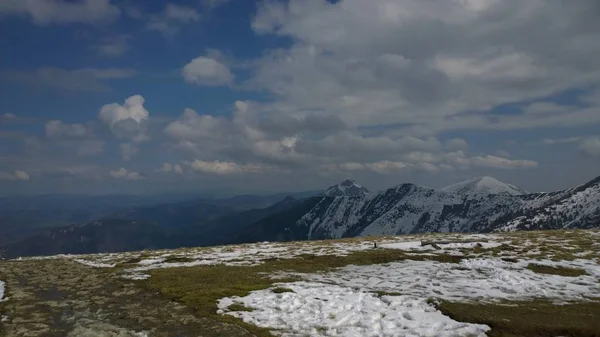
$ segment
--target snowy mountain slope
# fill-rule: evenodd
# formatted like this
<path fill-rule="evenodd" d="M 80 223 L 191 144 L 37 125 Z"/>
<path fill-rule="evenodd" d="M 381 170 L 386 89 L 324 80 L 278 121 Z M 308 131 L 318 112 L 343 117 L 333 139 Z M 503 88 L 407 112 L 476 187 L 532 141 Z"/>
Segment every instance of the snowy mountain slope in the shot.
<path fill-rule="evenodd" d="M 347 179 L 340 183 L 341 184 L 334 185 L 328 188 L 322 195 L 327 196 L 341 196 L 356 197 L 365 195 L 369 193 L 367 189 L 361 185 L 356 183 L 353 179 Z"/>
<path fill-rule="evenodd" d="M 482 177 L 457 183 L 443 188 L 441 190 L 446 192 L 457 193 L 465 195 L 480 195 L 499 194 L 522 195 L 528 194 L 527 192 L 513 185 L 507 184 L 499 181 L 494 178 L 487 176 Z"/>
<path fill-rule="evenodd" d="M 496 226 L 495 230 L 501 231 L 518 230 L 545 229 L 574 228 L 591 228 L 600 226 L 600 177 L 599 177 L 587 183 L 574 188 L 559 192 L 539 194 L 536 198 L 528 202 L 529 209 L 525 210 L 524 214 L 515 217 L 511 220 Z"/>
<path fill-rule="evenodd" d="M 278 214 L 278 227 L 271 226 L 269 232 L 262 232 L 261 236 L 266 240 L 287 240 L 293 232 L 293 239 L 321 239 L 377 235 L 391 235 L 432 232 L 483 232 L 524 229 L 581 228 L 600 227 L 600 177 L 590 182 L 572 189 L 548 193 L 526 193 L 518 187 L 502 183 L 492 178 L 483 178 L 460 183 L 438 190 L 411 184 L 404 184 L 375 193 L 349 196 L 336 196 L 322 195 L 311 199 L 311 204 L 305 203 L 304 208 L 311 208 L 299 217 L 297 212 L 288 218 L 285 214 Z M 247 230 L 253 232 L 254 224 Z M 257 227 L 264 228 L 259 221 Z"/>

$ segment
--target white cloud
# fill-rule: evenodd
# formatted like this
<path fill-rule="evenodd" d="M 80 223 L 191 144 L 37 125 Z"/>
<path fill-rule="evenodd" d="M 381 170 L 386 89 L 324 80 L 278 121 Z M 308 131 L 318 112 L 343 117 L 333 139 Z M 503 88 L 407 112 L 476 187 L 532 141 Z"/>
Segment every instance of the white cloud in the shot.
<path fill-rule="evenodd" d="M 528 169 L 537 167 L 539 165 L 536 161 L 520 159 L 513 160 L 492 155 L 482 155 L 469 157 L 463 151 L 456 151 L 458 152 L 445 153 L 443 156 L 445 162 L 463 169 L 475 167 L 497 169 Z"/>
<path fill-rule="evenodd" d="M 187 83 L 208 86 L 217 86 L 231 84 L 234 80 L 234 76 L 227 66 L 215 59 L 205 56 L 201 56 L 194 59 L 182 68 L 182 75 Z"/>
<path fill-rule="evenodd" d="M 131 143 L 123 143 L 118 145 L 119 152 L 123 160 L 128 161 L 139 152 L 139 148 L 135 145 Z"/>
<path fill-rule="evenodd" d="M 80 124 L 66 124 L 59 120 L 52 120 L 45 123 L 45 131 L 46 137 L 55 139 L 66 138 L 80 138 L 89 135 L 89 131 L 84 125 Z"/>
<path fill-rule="evenodd" d="M 500 157 L 507 158 L 511 158 L 511 155 L 508 151 L 500 149 L 498 150 L 496 150 L 495 154 Z"/>
<path fill-rule="evenodd" d="M 146 129 L 146 124 L 149 117 L 149 113 L 144 106 L 145 99 L 140 95 L 135 95 L 126 99 L 125 103 L 122 105 L 115 103 L 104 105 L 101 109 L 98 116 L 101 121 L 105 123 L 118 138 L 129 138 L 135 142 L 139 142 L 147 140 Z"/>
<path fill-rule="evenodd" d="M 131 180 L 140 180 L 145 179 L 145 176 L 139 173 L 134 171 L 130 171 L 124 168 L 120 168 L 116 170 L 112 170 L 109 172 L 109 176 L 116 179 Z"/>
<path fill-rule="evenodd" d="M 172 36 L 178 33 L 182 25 L 192 23 L 200 20 L 201 16 L 195 8 L 177 5 L 172 3 L 167 3 L 167 4 L 163 12 L 157 15 L 152 16 L 150 20 L 146 25 L 146 29 L 159 32 L 165 36 Z"/>
<path fill-rule="evenodd" d="M 126 53 L 130 49 L 129 42 L 132 36 L 123 34 L 124 35 L 119 35 L 105 38 L 101 40 L 99 44 L 92 46 L 91 48 L 97 51 L 101 55 L 111 57 L 116 57 L 121 56 Z"/>
<path fill-rule="evenodd" d="M 195 160 L 190 163 L 190 167 L 194 170 L 206 174 L 212 174 L 223 175 L 239 173 L 243 172 L 242 168 L 237 164 L 233 162 L 224 162 L 216 160 L 214 161 L 209 161 Z"/>
<path fill-rule="evenodd" d="M 18 15 L 31 17 L 32 21 L 38 25 L 78 23 L 89 23 L 94 24 L 113 21 L 119 17 L 121 11 L 116 5 L 112 4 L 110 0 L 82 0 L 78 1 L 58 0 L 0 0 L 0 14 Z"/>
<path fill-rule="evenodd" d="M 45 86 L 57 88 L 62 90 L 75 91 L 106 92 L 112 89 L 108 86 L 104 81 L 122 79 L 132 77 L 136 75 L 135 71 L 130 69 L 108 68 L 104 69 L 92 68 L 86 68 L 71 70 L 53 67 L 45 67 L 32 72 L 18 71 L 10 72 L 8 75 L 10 79 L 33 86 Z"/>
<path fill-rule="evenodd" d="M 580 152 L 588 156 L 595 157 L 600 157 L 600 137 L 595 136 L 597 137 L 589 137 L 585 138 L 579 146 L 578 148 Z"/>
<path fill-rule="evenodd" d="M 257 163 L 253 163 L 239 164 L 234 162 L 214 160 L 214 161 L 195 160 L 191 162 L 187 162 L 191 169 L 202 174 L 225 175 L 239 174 L 244 173 L 269 173 L 284 172 L 275 167 Z"/>
<path fill-rule="evenodd" d="M 600 31 L 592 14 L 597 8 L 597 0 L 587 0 L 561 4 L 538 0 L 524 2 L 516 0 L 496 1 L 349 0 L 333 2 L 292 0 L 287 2 L 266 1 L 261 4 L 252 24 L 254 32 L 289 37 L 293 42 L 290 47 L 273 50 L 257 61 L 255 75 L 247 84 L 252 87 L 267 90 L 278 100 L 272 105 L 293 110 L 318 110 L 337 115 L 351 127 L 398 125 L 399 132 L 422 135 L 457 129 L 513 129 L 583 125 L 600 122 L 598 109 L 570 107 L 549 103 L 531 104 L 522 115 L 486 115 L 487 111 L 503 104 L 535 101 L 563 90 L 600 84 L 600 60 L 591 56 L 590 51 L 600 52 Z"/>
<path fill-rule="evenodd" d="M 581 139 L 581 137 L 569 137 L 565 138 L 547 138 L 535 143 L 547 145 L 564 144 L 579 142 Z"/>
<path fill-rule="evenodd" d="M 12 173 L 0 171 L 0 180 L 21 181 L 26 181 L 30 179 L 30 178 L 29 174 L 25 171 L 21 170 L 16 170 L 12 172 Z"/>
<path fill-rule="evenodd" d="M 158 172 L 169 173 L 173 172 L 174 173 L 179 174 L 183 174 L 183 169 L 181 165 L 179 164 L 175 164 L 173 165 L 169 163 L 164 163 L 161 168 L 157 170 Z"/>

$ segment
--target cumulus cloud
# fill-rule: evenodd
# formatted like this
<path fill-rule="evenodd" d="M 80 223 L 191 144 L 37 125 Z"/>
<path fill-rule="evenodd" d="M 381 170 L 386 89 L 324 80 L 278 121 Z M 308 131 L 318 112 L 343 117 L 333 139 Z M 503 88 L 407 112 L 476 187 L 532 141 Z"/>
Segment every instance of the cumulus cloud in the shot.
<path fill-rule="evenodd" d="M 98 44 L 91 46 L 92 49 L 97 51 L 100 55 L 110 57 L 116 57 L 121 56 L 130 50 L 129 41 L 131 39 L 130 35 L 123 34 L 115 36 L 103 38 Z"/>
<path fill-rule="evenodd" d="M 162 13 L 152 16 L 146 26 L 146 29 L 159 32 L 165 36 L 172 36 L 178 33 L 181 27 L 186 24 L 199 21 L 202 18 L 195 8 L 177 5 L 172 3 L 168 3 Z"/>
<path fill-rule="evenodd" d="M 317 140 L 305 140 L 297 142 L 296 149 L 298 152 L 329 157 L 339 157 L 349 159 L 355 159 L 360 158 L 365 159 L 386 156 L 391 156 L 414 151 L 438 151 L 441 147 L 440 141 L 432 137 L 423 139 L 411 136 L 406 136 L 394 139 L 387 137 L 365 137 L 349 132 L 342 132 Z"/>
<path fill-rule="evenodd" d="M 120 9 L 109 0 L 84 0 L 78 1 L 56 0 L 0 0 L 0 15 L 17 15 L 30 17 L 33 22 L 39 25 L 79 23 L 87 23 L 94 24 L 114 21 L 120 14 Z"/>
<path fill-rule="evenodd" d="M 188 83 L 206 86 L 217 86 L 231 84 L 234 80 L 234 76 L 227 66 L 216 59 L 206 56 L 200 56 L 190 61 L 187 65 L 185 65 L 181 72 L 184 79 Z"/>
<path fill-rule="evenodd" d="M 181 165 L 180 164 L 176 164 L 164 163 L 161 168 L 157 170 L 158 172 L 169 173 L 183 174 L 183 169 Z"/>
<path fill-rule="evenodd" d="M 248 82 L 251 86 L 266 90 L 278 98 L 274 105 L 302 109 L 320 110 L 339 115 L 349 126 L 395 125 L 406 133 L 434 134 L 446 130 L 473 129 L 515 129 L 600 123 L 598 109 L 562 106 L 554 103 L 531 104 L 523 107 L 523 114 L 487 115 L 489 110 L 507 103 L 531 102 L 567 89 L 600 83 L 600 61 L 590 56 L 591 51 L 600 52 L 600 31 L 596 18 L 590 14 L 598 9 L 596 0 L 588 0 L 561 4 L 538 0 L 525 3 L 517 0 L 489 1 L 351 0 L 331 2 L 291 0 L 287 2 L 266 1 L 261 4 L 251 24 L 256 33 L 289 37 L 293 42 L 289 48 L 281 48 L 267 53 L 256 63 L 255 76 Z M 565 47 L 556 51 L 557 44 Z"/>
<path fill-rule="evenodd" d="M 109 176 L 116 179 L 131 180 L 141 180 L 146 178 L 145 176 L 139 173 L 134 171 L 130 171 L 126 169 L 121 167 L 121 168 L 114 170 L 109 171 Z"/>
<path fill-rule="evenodd" d="M 465 169 L 475 167 L 493 169 L 528 169 L 537 167 L 539 165 L 536 161 L 521 159 L 517 159 L 513 160 L 506 158 L 490 155 L 467 156 L 463 151 L 457 151 L 444 154 L 443 157 L 445 162 L 460 168 Z"/>
<path fill-rule="evenodd" d="M 533 143 L 535 144 L 552 145 L 559 144 L 565 144 L 579 142 L 581 139 L 581 137 L 568 137 L 566 138 L 545 138 L 538 142 Z"/>
<path fill-rule="evenodd" d="M 273 166 L 257 163 L 251 163 L 239 164 L 235 162 L 214 160 L 214 161 L 195 160 L 187 163 L 192 170 L 201 174 L 222 175 L 229 175 L 245 173 L 273 173 L 284 172 L 280 170 Z"/>
<path fill-rule="evenodd" d="M 108 68 L 104 69 L 96 68 L 86 68 L 71 70 L 53 67 L 46 67 L 33 71 L 14 71 L 8 73 L 9 79 L 32 86 L 46 86 L 69 91 L 107 92 L 111 90 L 110 86 L 104 81 L 123 79 L 132 77 L 136 75 L 135 71 L 130 69 Z"/>
<path fill-rule="evenodd" d="M 25 171 L 21 170 L 16 170 L 12 172 L 8 172 L 0 171 L 0 180 L 19 181 L 26 181 L 30 179 L 30 178 L 29 174 Z"/>
<path fill-rule="evenodd" d="M 242 173 L 243 171 L 241 167 L 237 164 L 233 162 L 224 162 L 216 160 L 214 161 L 209 161 L 195 160 L 190 163 L 190 167 L 194 170 L 201 173 L 208 174 L 226 175 L 229 174 Z"/>
<path fill-rule="evenodd" d="M 581 143 L 578 147 L 579 151 L 584 154 L 588 156 L 595 157 L 600 157 L 600 137 L 586 137 Z"/>
<path fill-rule="evenodd" d="M 89 130 L 85 126 L 81 124 L 66 124 L 59 120 L 52 120 L 45 123 L 45 131 L 46 137 L 54 139 L 65 138 L 79 138 L 87 136 L 89 134 Z"/>
<path fill-rule="evenodd" d="M 119 144 L 118 149 L 121 156 L 123 160 L 128 161 L 139 152 L 139 148 L 135 145 L 131 143 L 121 143 L 123 144 Z"/>
<path fill-rule="evenodd" d="M 102 122 L 106 124 L 117 138 L 128 138 L 135 142 L 141 142 L 147 140 L 146 129 L 146 124 L 149 117 L 149 113 L 144 106 L 145 99 L 140 95 L 135 95 L 126 99 L 125 103 L 122 105 L 115 103 L 108 104 L 103 106 L 100 111 L 98 117 Z"/>

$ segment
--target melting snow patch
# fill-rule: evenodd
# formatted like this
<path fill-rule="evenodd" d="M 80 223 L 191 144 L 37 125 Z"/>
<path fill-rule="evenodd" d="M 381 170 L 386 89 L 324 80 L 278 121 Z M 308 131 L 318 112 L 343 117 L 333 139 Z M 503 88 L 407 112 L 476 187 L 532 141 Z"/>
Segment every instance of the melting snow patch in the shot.
<path fill-rule="evenodd" d="M 3 281 L 0 281 L 0 302 L 4 301 L 5 284 Z"/>
<path fill-rule="evenodd" d="M 256 291 L 245 297 L 222 298 L 218 304 L 219 308 L 218 313 L 236 316 L 251 324 L 266 328 L 279 330 L 280 335 L 285 337 L 306 336 L 345 336 L 349 337 L 376 336 L 398 336 L 401 330 L 402 335 L 418 337 L 424 336 L 484 336 L 490 327 L 483 325 L 457 322 L 446 316 L 427 303 L 424 299 L 411 296 L 385 296 L 379 297 L 374 294 L 329 284 L 305 282 L 285 283 L 284 285 L 294 291 L 277 294 L 268 289 Z M 233 303 L 239 303 L 255 310 L 250 312 L 244 311 L 230 311 L 226 308 Z"/>
<path fill-rule="evenodd" d="M 151 275 L 147 274 L 137 273 L 133 273 L 131 274 L 126 274 L 122 276 L 123 278 L 133 280 L 143 280 L 147 279 L 151 277 Z"/>
<path fill-rule="evenodd" d="M 113 263 L 113 264 L 104 263 L 93 261 L 82 259 L 73 259 L 73 261 L 74 261 L 87 266 L 99 268 L 113 268 L 117 265 Z"/>
<path fill-rule="evenodd" d="M 372 291 L 399 292 L 403 294 L 426 298 L 431 296 L 451 300 L 464 300 L 485 299 L 490 300 L 505 299 L 514 300 L 541 297 L 564 300 L 573 299 L 585 300 L 585 296 L 600 296 L 600 285 L 597 281 L 596 277 L 600 271 L 600 267 L 591 261 L 580 260 L 570 266 L 576 265 L 587 270 L 589 274 L 576 277 L 569 277 L 536 273 L 525 268 L 531 262 L 537 263 L 541 261 L 521 261 L 511 264 L 498 259 L 467 259 L 458 264 L 429 261 L 403 261 L 384 265 L 348 266 L 328 274 L 305 274 L 305 278 L 312 281 L 331 283 Z"/>

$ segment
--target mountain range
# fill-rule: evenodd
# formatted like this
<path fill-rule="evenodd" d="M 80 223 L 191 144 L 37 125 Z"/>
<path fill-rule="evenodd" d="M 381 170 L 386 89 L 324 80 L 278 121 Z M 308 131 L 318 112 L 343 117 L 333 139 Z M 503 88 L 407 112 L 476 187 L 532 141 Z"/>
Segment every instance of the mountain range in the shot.
<path fill-rule="evenodd" d="M 441 189 L 434 189 L 407 183 L 373 193 L 367 191 L 350 179 L 328 189 L 325 193 L 307 200 L 288 211 L 268 217 L 249 226 L 237 238 L 238 242 L 254 241 L 258 238 L 269 241 L 306 240 L 379 235 L 396 235 L 431 232 L 489 232 L 496 231 L 570 228 L 587 228 L 600 226 L 600 177 L 574 188 L 548 193 L 529 193 L 515 186 L 503 183 L 491 177 L 484 177 L 455 184 Z M 349 194 L 339 194 L 342 185 Z"/>
<path fill-rule="evenodd" d="M 461 182 L 439 189 L 434 189 L 407 183 L 372 193 L 354 180 L 349 179 L 328 188 L 320 194 L 306 193 L 285 197 L 278 195 L 263 199 L 252 196 L 242 196 L 228 199 L 183 201 L 144 206 L 135 206 L 110 212 L 94 220 L 57 228 L 5 244 L 0 250 L 5 256 L 42 255 L 65 253 L 91 253 L 149 248 L 165 248 L 270 241 L 311 240 L 361 236 L 392 235 L 432 232 L 482 232 L 570 228 L 600 227 L 600 177 L 573 188 L 547 193 L 529 193 L 516 186 L 501 182 L 491 177 L 482 177 Z M 256 205 L 266 207 L 251 208 Z"/>

